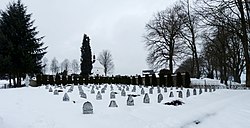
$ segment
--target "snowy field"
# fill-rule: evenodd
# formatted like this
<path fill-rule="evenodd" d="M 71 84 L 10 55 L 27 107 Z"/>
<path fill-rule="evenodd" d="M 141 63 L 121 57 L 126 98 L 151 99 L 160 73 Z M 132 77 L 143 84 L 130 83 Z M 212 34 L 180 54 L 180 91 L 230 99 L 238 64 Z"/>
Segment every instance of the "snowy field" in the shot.
<path fill-rule="evenodd" d="M 14 89 L 0 89 L 0 128 L 250 128 L 250 90 L 233 90 L 219 89 L 214 92 L 204 92 L 203 88 L 203 94 L 193 95 L 193 90 L 189 88 L 191 96 L 186 99 L 186 93 L 187 89 L 182 89 L 184 90 L 173 88 L 173 91 L 169 87 L 165 93 L 163 88 L 160 88 L 164 98 L 161 103 L 157 103 L 158 90 L 155 86 L 153 94 L 149 94 L 150 100 L 150 104 L 143 103 L 143 95 L 141 95 L 141 88 L 136 85 L 136 92 L 132 92 L 133 85 L 129 87 L 129 91 L 126 91 L 126 95 L 131 94 L 137 94 L 141 96 L 133 97 L 135 106 L 127 106 L 127 96 L 121 96 L 121 92 L 116 85 L 113 85 L 114 89 L 113 91 L 117 93 L 115 99 L 114 99 L 119 107 L 114 108 L 108 107 L 111 101 L 110 97 L 111 87 L 109 84 L 104 94 L 102 92 L 102 100 L 96 100 L 97 91 L 101 91 L 104 85 L 101 85 L 101 89 L 94 88 L 95 93 L 91 94 L 92 85 L 82 86 L 82 88 L 87 95 L 87 99 L 81 98 L 79 95 L 79 91 L 78 86 L 74 86 L 73 91 L 68 93 L 71 101 L 63 101 L 64 94 L 69 90 L 69 86 L 65 89 L 56 88 L 64 92 L 59 92 L 59 95 L 55 95 L 43 86 L 35 88 L 31 87 L 18 88 Z M 82 105 L 87 101 L 91 102 L 93 106 L 93 114 L 83 114 Z M 176 99 L 181 99 L 185 104 L 178 106 L 171 106 L 163 104 Z M 178 98 L 177 91 L 183 91 L 183 98 Z M 173 92 L 174 97 L 169 98 L 170 92 Z M 149 93 L 149 88 L 144 88 L 146 93 Z M 120 85 L 118 86 L 122 87 L 125 85 Z M 56 90 L 53 86 L 52 90 Z M 200 93 L 198 89 L 196 93 Z"/>

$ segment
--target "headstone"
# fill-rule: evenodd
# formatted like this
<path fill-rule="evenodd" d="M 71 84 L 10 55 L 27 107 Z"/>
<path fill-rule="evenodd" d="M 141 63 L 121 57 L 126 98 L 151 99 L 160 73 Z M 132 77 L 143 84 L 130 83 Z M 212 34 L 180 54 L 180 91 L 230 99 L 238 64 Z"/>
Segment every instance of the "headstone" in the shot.
<path fill-rule="evenodd" d="M 91 103 L 87 101 L 87 103 L 86 101 L 83 105 L 83 114 L 93 114 L 93 107 Z"/>
<path fill-rule="evenodd" d="M 162 103 L 161 102 L 163 99 L 163 95 L 160 93 L 158 96 L 158 103 Z"/>
<path fill-rule="evenodd" d="M 148 94 L 147 92 L 144 96 L 143 101 L 143 103 L 150 103 L 150 99 L 148 95 Z"/>
<path fill-rule="evenodd" d="M 95 94 L 94 86 L 93 88 L 92 86 L 91 93 L 91 94 Z"/>
<path fill-rule="evenodd" d="M 196 89 L 194 87 L 193 91 L 193 95 L 197 95 Z"/>
<path fill-rule="evenodd" d="M 149 90 L 149 94 L 153 94 L 153 88 L 152 86 Z"/>
<path fill-rule="evenodd" d="M 144 95 L 145 93 L 144 88 L 142 88 L 141 91 L 141 95 Z"/>
<path fill-rule="evenodd" d="M 132 91 L 132 92 L 136 92 L 136 86 L 134 84 Z"/>
<path fill-rule="evenodd" d="M 181 90 L 183 90 L 183 86 L 181 86 Z"/>
<path fill-rule="evenodd" d="M 82 92 L 80 95 L 81 98 L 83 98 L 87 99 L 87 97 L 86 93 Z"/>
<path fill-rule="evenodd" d="M 47 85 L 46 84 L 45 89 L 49 89 L 49 86 Z"/>
<path fill-rule="evenodd" d="M 212 88 L 213 87 L 209 86 L 209 92 L 212 92 Z"/>
<path fill-rule="evenodd" d="M 171 85 L 170 90 L 173 90 L 173 87 Z"/>
<path fill-rule="evenodd" d="M 67 93 L 65 93 L 63 97 L 63 101 L 69 101 L 70 99 Z"/>
<path fill-rule="evenodd" d="M 169 97 L 174 97 L 173 92 L 171 90 Z"/>
<path fill-rule="evenodd" d="M 157 92 L 160 93 L 161 93 L 161 90 L 159 86 L 157 88 Z"/>
<path fill-rule="evenodd" d="M 53 92 L 53 90 L 51 86 L 49 89 L 49 92 Z"/>
<path fill-rule="evenodd" d="M 112 85 L 110 87 L 112 92 L 114 89 Z"/>
<path fill-rule="evenodd" d="M 127 106 L 134 106 L 134 101 L 132 96 L 130 95 L 129 94 L 127 101 Z"/>
<path fill-rule="evenodd" d="M 167 90 L 167 87 L 164 87 L 164 91 L 166 94 Z"/>
<path fill-rule="evenodd" d="M 122 89 L 121 94 L 121 96 L 126 96 L 126 93 L 124 89 Z"/>
<path fill-rule="evenodd" d="M 126 87 L 126 91 L 129 91 L 129 87 L 127 85 Z"/>
<path fill-rule="evenodd" d="M 110 95 L 110 99 L 115 99 L 115 92 L 111 92 Z"/>
<path fill-rule="evenodd" d="M 118 107 L 118 105 L 117 105 L 115 100 L 111 100 L 110 105 L 109 103 L 109 107 Z"/>
<path fill-rule="evenodd" d="M 207 86 L 205 86 L 204 92 L 207 92 Z"/>
<path fill-rule="evenodd" d="M 213 92 L 217 90 L 216 89 L 214 85 L 213 88 Z"/>
<path fill-rule="evenodd" d="M 107 89 L 103 88 L 101 89 L 101 93 L 105 93 L 105 90 Z"/>
<path fill-rule="evenodd" d="M 96 100 L 102 100 L 102 96 L 99 90 L 96 96 Z"/>
<path fill-rule="evenodd" d="M 179 98 L 183 98 L 183 96 L 182 91 L 178 91 L 178 96 Z"/>
<path fill-rule="evenodd" d="M 55 88 L 54 93 L 54 95 L 59 95 L 58 89 L 57 91 Z"/>
<path fill-rule="evenodd" d="M 199 94 L 202 94 L 202 88 L 199 89 Z"/>
<path fill-rule="evenodd" d="M 190 92 L 188 88 L 186 94 L 186 97 L 189 97 L 190 96 Z"/>

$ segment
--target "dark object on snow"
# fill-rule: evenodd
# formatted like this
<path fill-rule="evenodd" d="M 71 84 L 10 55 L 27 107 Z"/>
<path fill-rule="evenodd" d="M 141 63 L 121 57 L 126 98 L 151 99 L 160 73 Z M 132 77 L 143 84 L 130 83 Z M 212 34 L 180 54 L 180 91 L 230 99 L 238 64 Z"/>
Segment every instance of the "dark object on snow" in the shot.
<path fill-rule="evenodd" d="M 165 103 L 165 105 L 171 105 L 176 106 L 184 104 L 185 103 L 179 100 L 173 100 L 173 101 Z"/>
<path fill-rule="evenodd" d="M 136 97 L 141 95 L 132 94 L 128 94 L 128 96 Z"/>

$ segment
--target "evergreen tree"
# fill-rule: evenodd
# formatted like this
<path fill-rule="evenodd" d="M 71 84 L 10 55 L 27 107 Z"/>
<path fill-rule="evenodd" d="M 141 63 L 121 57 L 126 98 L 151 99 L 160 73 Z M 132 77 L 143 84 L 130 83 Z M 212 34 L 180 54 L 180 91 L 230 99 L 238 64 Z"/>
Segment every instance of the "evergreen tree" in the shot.
<path fill-rule="evenodd" d="M 13 74 L 14 78 L 17 78 L 17 85 L 21 86 L 21 76 L 27 73 L 40 73 L 43 66 L 41 61 L 42 57 L 47 53 L 45 51 L 47 47 L 41 47 L 43 46 L 43 42 L 41 42 L 41 41 L 43 37 L 36 37 L 38 33 L 38 31 L 36 31 L 36 27 L 32 27 L 34 22 L 31 18 L 31 14 L 27 14 L 27 8 L 23 3 L 22 5 L 21 0 L 16 1 L 18 2 L 13 2 L 8 5 L 6 11 L 1 11 L 0 14 L 1 15 L 0 22 L 0 28 L 4 37 L 7 39 L 7 44 L 6 42 L 7 47 L 11 47 L 10 48 L 7 52 L 8 58 L 10 63 L 9 68 L 9 74 Z M 15 80 L 14 83 L 15 85 Z"/>
<path fill-rule="evenodd" d="M 95 63 L 93 62 L 95 61 L 92 62 L 92 56 L 91 52 L 90 41 L 89 37 L 85 34 L 84 34 L 81 50 L 81 60 L 80 58 L 81 64 L 80 63 L 81 68 L 80 66 L 81 70 L 81 75 L 85 76 L 89 76 L 91 73 L 92 67 L 93 69 L 92 63 Z"/>

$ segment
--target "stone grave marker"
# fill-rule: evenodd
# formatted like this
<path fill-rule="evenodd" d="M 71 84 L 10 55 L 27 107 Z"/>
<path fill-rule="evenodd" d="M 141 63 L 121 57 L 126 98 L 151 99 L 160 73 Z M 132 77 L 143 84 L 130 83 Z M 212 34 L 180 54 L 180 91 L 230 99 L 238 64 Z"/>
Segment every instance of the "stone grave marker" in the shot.
<path fill-rule="evenodd" d="M 83 106 L 83 114 L 93 114 L 93 108 L 92 104 L 88 101 L 84 103 Z"/>
<path fill-rule="evenodd" d="M 212 92 L 212 88 L 213 87 L 209 86 L 209 92 Z"/>
<path fill-rule="evenodd" d="M 173 92 L 171 90 L 169 97 L 174 97 Z"/>
<path fill-rule="evenodd" d="M 59 93 L 57 89 L 54 90 L 54 95 L 59 95 Z"/>
<path fill-rule="evenodd" d="M 190 92 L 188 88 L 186 94 L 186 97 L 189 97 L 190 96 Z"/>
<path fill-rule="evenodd" d="M 205 85 L 204 93 L 205 92 L 207 92 L 207 86 Z"/>
<path fill-rule="evenodd" d="M 110 95 L 110 99 L 115 99 L 115 92 L 111 92 Z"/>
<path fill-rule="evenodd" d="M 129 94 L 127 101 L 127 106 L 134 106 L 134 101 L 132 96 L 130 95 Z"/>
<path fill-rule="evenodd" d="M 49 89 L 49 86 L 47 85 L 46 84 L 45 89 Z"/>
<path fill-rule="evenodd" d="M 141 95 L 144 95 L 145 93 L 144 88 L 142 88 L 141 91 Z"/>
<path fill-rule="evenodd" d="M 92 86 L 91 93 L 91 94 L 95 94 L 94 86 L 93 88 Z"/>
<path fill-rule="evenodd" d="M 195 88 L 193 90 L 193 95 L 197 95 L 197 92 Z"/>
<path fill-rule="evenodd" d="M 159 86 L 157 88 L 157 92 L 160 93 L 161 93 L 161 90 Z"/>
<path fill-rule="evenodd" d="M 65 93 L 63 97 L 63 101 L 69 101 L 70 99 L 67 93 Z"/>
<path fill-rule="evenodd" d="M 129 91 L 129 87 L 127 85 L 126 87 L 126 91 Z"/>
<path fill-rule="evenodd" d="M 98 91 L 96 96 L 96 100 L 102 100 L 102 96 L 100 92 L 101 91 Z"/>
<path fill-rule="evenodd" d="M 178 91 L 178 96 L 179 98 L 183 98 L 183 96 L 182 91 Z"/>
<path fill-rule="evenodd" d="M 126 93 L 124 89 L 122 89 L 121 94 L 121 96 L 126 96 Z"/>
<path fill-rule="evenodd" d="M 148 94 L 147 92 L 144 96 L 143 101 L 143 103 L 150 103 L 150 99 Z"/>
<path fill-rule="evenodd" d="M 105 90 L 107 89 L 103 88 L 101 89 L 101 93 L 105 93 Z"/>
<path fill-rule="evenodd" d="M 109 106 L 110 107 L 118 107 L 118 105 L 117 105 L 115 100 L 111 100 Z"/>
<path fill-rule="evenodd" d="M 151 87 L 149 90 L 149 94 L 153 94 L 153 89 L 155 88 Z"/>
<path fill-rule="evenodd" d="M 51 86 L 49 89 L 49 92 L 53 92 L 53 90 Z"/>
<path fill-rule="evenodd" d="M 202 88 L 199 88 L 199 94 L 202 94 Z"/>
<path fill-rule="evenodd" d="M 132 91 L 132 92 L 136 92 L 136 86 L 134 84 Z"/>
<path fill-rule="evenodd" d="M 162 99 L 163 101 L 163 96 L 160 92 L 160 94 L 158 94 L 158 103 L 161 103 Z"/>
<path fill-rule="evenodd" d="M 164 91 L 166 94 L 167 90 L 167 87 L 164 87 Z"/>
<path fill-rule="evenodd" d="M 87 97 L 86 93 L 82 92 L 81 94 L 80 92 L 80 97 L 83 98 L 87 99 Z"/>

